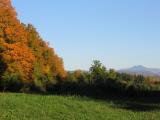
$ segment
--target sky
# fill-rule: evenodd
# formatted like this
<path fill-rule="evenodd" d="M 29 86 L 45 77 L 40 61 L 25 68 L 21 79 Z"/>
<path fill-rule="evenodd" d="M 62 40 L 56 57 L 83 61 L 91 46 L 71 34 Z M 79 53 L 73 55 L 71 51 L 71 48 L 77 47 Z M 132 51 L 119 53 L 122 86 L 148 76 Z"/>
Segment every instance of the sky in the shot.
<path fill-rule="evenodd" d="M 58 55 L 63 58 L 65 67 L 68 70 L 72 70 L 79 69 L 88 70 L 93 60 L 99 60 L 108 68 L 113 68 L 117 69 L 126 68 L 136 65 L 143 65 L 147 67 L 160 68 L 160 0 L 13 0 L 13 4 L 18 13 L 18 17 L 22 22 L 27 24 L 32 23 L 36 28 L 44 40 L 50 43 L 50 46 L 53 47 Z"/>

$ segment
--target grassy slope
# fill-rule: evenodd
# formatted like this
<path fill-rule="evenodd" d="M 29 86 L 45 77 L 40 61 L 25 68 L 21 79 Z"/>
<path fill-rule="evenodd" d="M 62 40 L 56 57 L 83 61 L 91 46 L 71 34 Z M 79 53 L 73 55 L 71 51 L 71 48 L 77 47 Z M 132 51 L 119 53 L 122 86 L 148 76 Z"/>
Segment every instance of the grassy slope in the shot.
<path fill-rule="evenodd" d="M 158 109 L 149 110 L 145 111 L 139 111 L 128 109 L 125 108 L 125 105 L 120 107 L 118 107 L 119 105 L 114 101 L 104 100 L 106 101 L 99 100 L 95 100 L 88 98 L 69 96 L 47 96 L 35 95 L 21 94 L 1 93 L 0 96 L 0 120 L 54 120 L 52 119 L 59 120 L 115 120 L 113 119 L 120 120 L 151 120 L 160 119 L 160 110 Z M 120 103 L 122 102 L 120 101 L 116 101 Z"/>

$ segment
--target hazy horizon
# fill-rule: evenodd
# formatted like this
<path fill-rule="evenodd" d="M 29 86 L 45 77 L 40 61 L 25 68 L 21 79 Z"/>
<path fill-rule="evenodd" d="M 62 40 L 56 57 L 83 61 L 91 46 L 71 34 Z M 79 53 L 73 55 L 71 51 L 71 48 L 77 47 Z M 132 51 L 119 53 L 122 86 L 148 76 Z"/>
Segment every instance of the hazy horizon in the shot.
<path fill-rule="evenodd" d="M 108 68 L 113 68 L 117 69 L 128 68 L 137 65 L 142 65 L 146 67 L 156 68 L 160 68 L 160 58 L 159 53 L 160 49 L 159 44 L 160 46 L 160 6 L 160 1 L 156 0 L 136 0 L 132 1 L 124 0 L 118 1 L 120 0 L 72 0 L 64 1 L 66 0 L 53 1 L 49 0 L 41 1 L 25 0 L 27 1 L 13 0 L 13 4 L 17 11 L 18 17 L 22 22 L 26 23 L 32 23 L 36 27 L 40 34 L 42 38 L 50 43 L 51 47 L 55 48 L 56 53 L 63 58 L 66 70 L 70 70 L 79 69 L 88 70 L 92 62 L 92 60 L 97 59 L 101 61 Z"/>

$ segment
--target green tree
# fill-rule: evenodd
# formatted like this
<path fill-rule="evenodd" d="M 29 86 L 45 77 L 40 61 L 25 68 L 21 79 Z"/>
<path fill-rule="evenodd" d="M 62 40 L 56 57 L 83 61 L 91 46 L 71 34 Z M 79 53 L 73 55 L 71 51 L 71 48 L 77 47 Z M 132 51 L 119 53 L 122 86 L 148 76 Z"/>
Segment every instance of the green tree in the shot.
<path fill-rule="evenodd" d="M 111 79 L 116 79 L 117 77 L 117 73 L 114 69 L 110 69 L 108 73 L 108 78 Z"/>
<path fill-rule="evenodd" d="M 107 71 L 105 66 L 98 60 L 94 60 L 92 65 L 91 66 L 89 72 L 90 70 L 91 77 L 91 81 L 93 85 L 94 83 L 97 84 L 103 84 L 105 81 L 107 77 Z"/>

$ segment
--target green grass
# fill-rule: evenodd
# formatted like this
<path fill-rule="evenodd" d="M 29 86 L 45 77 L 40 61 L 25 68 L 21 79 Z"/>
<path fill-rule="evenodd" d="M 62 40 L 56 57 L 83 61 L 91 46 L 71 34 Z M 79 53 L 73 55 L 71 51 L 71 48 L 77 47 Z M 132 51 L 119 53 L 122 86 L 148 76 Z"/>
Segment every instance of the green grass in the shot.
<path fill-rule="evenodd" d="M 156 120 L 160 119 L 160 104 L 149 103 L 145 103 L 125 100 L 96 100 L 91 98 L 83 97 L 70 96 L 42 95 L 21 94 L 9 93 L 1 93 L 0 96 L 0 120 Z"/>

